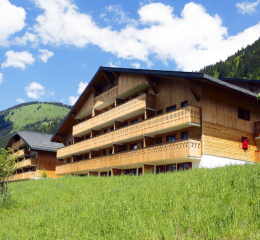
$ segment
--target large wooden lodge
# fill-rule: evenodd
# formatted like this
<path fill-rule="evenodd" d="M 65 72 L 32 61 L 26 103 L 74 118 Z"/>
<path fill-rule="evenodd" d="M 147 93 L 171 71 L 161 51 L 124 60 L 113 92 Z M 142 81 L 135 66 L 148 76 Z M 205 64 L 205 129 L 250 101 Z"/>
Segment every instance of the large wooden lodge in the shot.
<path fill-rule="evenodd" d="M 17 181 L 35 179 L 41 178 L 44 171 L 47 175 L 47 177 L 54 178 L 60 177 L 55 174 L 55 167 L 61 164 L 60 160 L 56 158 L 56 153 L 58 148 L 64 147 L 64 145 L 60 143 L 54 143 L 50 141 L 52 136 L 53 135 L 41 133 L 26 131 L 22 131 L 14 133 L 10 139 L 8 144 L 6 148 L 12 148 L 15 156 L 16 154 L 18 158 L 16 167 L 17 169 L 16 174 L 8 181 Z"/>
<path fill-rule="evenodd" d="M 52 142 L 63 143 L 64 147 L 57 150 L 57 158 L 63 160 L 63 164 L 56 167 L 56 175 L 78 175 L 113 176 L 123 174 L 132 174 L 139 175 L 149 171 L 157 173 L 204 167 L 209 168 L 223 166 L 231 164 L 245 164 L 259 161 L 260 133 L 260 103 L 257 99 L 257 94 L 260 90 L 259 81 L 231 79 L 217 79 L 202 73 L 146 70 L 100 67 L 65 119 L 52 138 Z"/>

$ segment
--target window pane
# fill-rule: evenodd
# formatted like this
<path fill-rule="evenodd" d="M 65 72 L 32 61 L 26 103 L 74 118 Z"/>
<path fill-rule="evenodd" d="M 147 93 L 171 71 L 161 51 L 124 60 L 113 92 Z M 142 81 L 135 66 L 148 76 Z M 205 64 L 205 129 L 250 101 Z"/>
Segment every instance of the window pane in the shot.
<path fill-rule="evenodd" d="M 181 107 L 185 107 L 188 106 L 188 101 L 185 101 L 181 103 Z"/>

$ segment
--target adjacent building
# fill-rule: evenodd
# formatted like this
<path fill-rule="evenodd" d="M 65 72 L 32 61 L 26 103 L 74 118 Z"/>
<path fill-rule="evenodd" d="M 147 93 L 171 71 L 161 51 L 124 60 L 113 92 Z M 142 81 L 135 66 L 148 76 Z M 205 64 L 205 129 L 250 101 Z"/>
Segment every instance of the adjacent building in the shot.
<path fill-rule="evenodd" d="M 62 164 L 63 162 L 56 158 L 57 150 L 58 149 L 65 146 L 61 143 L 50 142 L 52 135 L 42 133 L 25 131 L 21 131 L 15 133 L 11 138 L 6 148 L 11 148 L 18 157 L 17 162 L 17 171 L 13 178 L 10 179 L 10 181 L 16 181 L 33 179 L 42 178 L 44 171 L 47 175 L 47 177 L 54 178 L 58 177 L 55 173 L 56 166 Z"/>
<path fill-rule="evenodd" d="M 56 175 L 86 175 L 105 176 L 125 174 L 132 174 L 139 175 L 149 171 L 157 173 L 204 167 L 216 167 L 231 164 L 245 164 L 259 161 L 260 133 L 260 103 L 257 99 L 257 94 L 260 90 L 260 85 L 258 81 L 235 79 L 217 79 L 202 73 L 132 69 L 100 67 L 65 119 L 51 139 L 52 142 L 63 143 L 64 147 L 57 150 L 57 158 L 63 161 L 63 165 L 56 166 Z"/>

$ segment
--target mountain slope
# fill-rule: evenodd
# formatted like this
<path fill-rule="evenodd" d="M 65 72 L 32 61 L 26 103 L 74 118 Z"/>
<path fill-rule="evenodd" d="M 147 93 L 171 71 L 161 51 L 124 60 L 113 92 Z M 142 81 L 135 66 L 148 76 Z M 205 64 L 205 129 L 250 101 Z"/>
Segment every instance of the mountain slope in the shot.
<path fill-rule="evenodd" d="M 233 55 L 227 58 L 227 60 L 223 62 L 224 61 L 217 62 L 216 64 L 207 66 L 200 70 L 200 71 L 216 78 L 236 78 L 245 79 L 260 80 L 260 38 L 251 45 L 248 45 L 245 49 L 243 48 Z"/>
<path fill-rule="evenodd" d="M 61 122 L 67 114 L 69 112 L 70 106 L 59 103 L 46 102 L 42 103 L 36 102 L 30 102 L 32 103 L 21 104 L 0 112 L 0 148 L 5 147 L 9 139 L 14 132 L 23 130 L 27 130 L 48 133 L 53 134 Z"/>

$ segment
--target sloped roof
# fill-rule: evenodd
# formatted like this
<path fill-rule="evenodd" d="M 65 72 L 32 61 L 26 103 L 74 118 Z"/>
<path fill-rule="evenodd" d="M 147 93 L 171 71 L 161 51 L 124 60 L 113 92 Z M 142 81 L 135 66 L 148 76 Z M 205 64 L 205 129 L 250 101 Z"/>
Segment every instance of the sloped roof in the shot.
<path fill-rule="evenodd" d="M 57 150 L 58 149 L 64 147 L 64 144 L 51 142 L 52 135 L 43 133 L 27 131 L 19 131 L 12 135 L 12 136 L 7 146 L 8 147 L 11 141 L 11 139 L 17 135 L 19 135 L 27 144 L 32 150 L 40 150 L 45 151 L 56 152 Z"/>
<path fill-rule="evenodd" d="M 228 82 L 226 81 L 229 79 L 223 79 L 223 80 L 212 77 L 204 73 L 193 72 L 171 71 L 155 70 L 139 69 L 121 68 L 107 67 L 103 67 L 101 66 L 95 74 L 85 89 L 75 103 L 55 133 L 52 137 L 51 141 L 52 141 L 63 125 L 67 120 L 68 118 L 73 112 L 75 108 L 88 89 L 90 88 L 93 82 L 99 74 L 101 72 L 107 72 L 137 74 L 166 77 L 181 78 L 185 78 L 197 80 L 205 80 L 213 83 L 233 90 L 247 95 L 249 96 L 257 99 L 258 94 L 250 91 L 240 86 L 235 85 Z"/>

